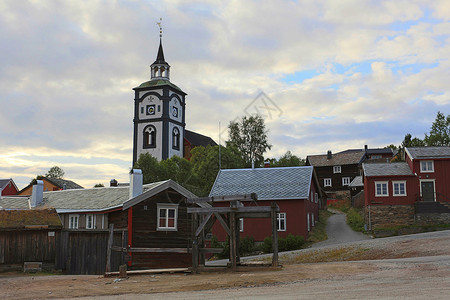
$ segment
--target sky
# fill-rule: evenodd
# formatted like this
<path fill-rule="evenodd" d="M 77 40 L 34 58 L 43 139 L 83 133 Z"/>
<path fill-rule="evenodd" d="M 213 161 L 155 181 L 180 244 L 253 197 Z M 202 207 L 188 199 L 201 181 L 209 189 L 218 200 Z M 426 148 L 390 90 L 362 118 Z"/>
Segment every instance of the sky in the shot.
<path fill-rule="evenodd" d="M 19 188 L 24 188 L 37 174 L 44 174 L 55 164 L 65 170 L 65 177 L 87 188 L 99 183 L 107 186 L 112 178 L 128 183 L 132 157 L 133 88 L 150 79 L 149 65 L 155 61 L 159 42 L 159 29 L 156 23 L 162 18 L 164 52 L 166 61 L 171 65 L 171 81 L 186 92 L 186 128 L 210 136 L 217 142 L 228 139 L 226 126 L 236 118 L 257 113 L 264 117 L 272 150 L 266 153 L 266 157 L 279 157 L 289 150 L 299 157 L 365 147 L 374 148 L 400 144 L 407 132 L 422 139 L 429 129 L 438 111 L 450 114 L 450 0 L 397 0 L 393 1 L 363 0 L 316 0 L 282 1 L 278 0 L 212 1 L 204 0 L 136 1 L 1 0 L 0 9 L 0 178 L 13 178 Z"/>

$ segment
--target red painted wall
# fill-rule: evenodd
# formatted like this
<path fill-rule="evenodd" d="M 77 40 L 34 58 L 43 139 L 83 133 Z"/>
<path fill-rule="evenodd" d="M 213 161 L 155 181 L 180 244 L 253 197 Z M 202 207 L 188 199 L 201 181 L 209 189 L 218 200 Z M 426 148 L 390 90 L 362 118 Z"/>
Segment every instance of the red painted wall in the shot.
<path fill-rule="evenodd" d="M 418 176 L 418 178 L 423 180 L 430 179 L 435 179 L 435 190 L 438 195 L 438 200 L 441 202 L 450 202 L 450 160 L 446 159 L 434 159 L 434 172 L 428 173 L 420 173 L 420 160 L 414 160 L 413 165 L 414 163 L 414 169 Z"/>
<path fill-rule="evenodd" d="M 364 179 L 365 201 L 365 205 L 410 205 L 415 203 L 419 192 L 418 179 L 414 176 L 401 176 L 379 177 L 366 177 L 365 175 Z M 384 197 L 375 196 L 376 189 L 374 184 L 378 181 L 388 181 L 388 196 Z M 406 196 L 393 196 L 393 181 L 406 181 Z"/>
<path fill-rule="evenodd" d="M 18 191 L 15 187 L 11 180 L 1 192 L 1 195 L 5 196 L 10 195 L 17 195 Z"/>

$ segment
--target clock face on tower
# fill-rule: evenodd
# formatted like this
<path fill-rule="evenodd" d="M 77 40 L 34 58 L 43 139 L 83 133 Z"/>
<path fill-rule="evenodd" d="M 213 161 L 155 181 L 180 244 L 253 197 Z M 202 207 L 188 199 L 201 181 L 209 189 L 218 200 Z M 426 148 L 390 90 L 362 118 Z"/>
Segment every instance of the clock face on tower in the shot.
<path fill-rule="evenodd" d="M 154 115 L 155 113 L 155 105 L 147 105 L 146 110 L 146 114 L 149 115 Z"/>
<path fill-rule="evenodd" d="M 176 118 L 178 117 L 178 108 L 176 107 L 172 107 L 172 116 Z"/>

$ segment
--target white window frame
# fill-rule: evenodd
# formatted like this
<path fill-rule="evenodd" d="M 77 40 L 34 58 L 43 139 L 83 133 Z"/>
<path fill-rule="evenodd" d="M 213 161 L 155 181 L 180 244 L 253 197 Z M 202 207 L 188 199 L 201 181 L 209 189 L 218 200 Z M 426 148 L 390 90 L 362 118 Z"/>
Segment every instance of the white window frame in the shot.
<path fill-rule="evenodd" d="M 311 224 L 314 228 L 315 225 L 315 222 L 314 213 L 311 213 L 311 219 L 312 217 Z"/>
<path fill-rule="evenodd" d="M 178 215 L 178 204 L 157 204 L 157 230 L 160 231 L 177 231 Z M 169 221 L 169 212 L 170 210 L 174 210 L 174 226 L 170 226 L 168 225 Z M 160 214 L 161 210 L 165 210 L 165 226 L 160 226 L 161 222 L 161 218 Z"/>
<path fill-rule="evenodd" d="M 318 193 L 315 193 L 315 203 L 318 203 Z"/>
<path fill-rule="evenodd" d="M 286 213 L 277 213 L 277 231 L 280 232 L 285 232 L 286 230 Z M 283 225 L 283 229 L 281 229 L 282 226 L 280 225 Z"/>
<path fill-rule="evenodd" d="M 324 178 L 324 187 L 332 187 L 332 179 L 330 178 Z M 326 183 L 329 182 L 329 184 Z"/>
<path fill-rule="evenodd" d="M 333 172 L 334 174 L 341 173 L 341 166 L 339 165 L 337 166 L 333 166 Z"/>
<path fill-rule="evenodd" d="M 388 197 L 389 195 L 388 181 L 375 181 L 375 197 Z M 386 194 L 383 193 L 379 194 L 377 189 L 377 185 L 380 184 L 387 186 L 386 187 Z"/>
<path fill-rule="evenodd" d="M 96 215 L 94 214 L 86 214 L 85 217 L 85 224 L 86 222 L 85 227 L 87 229 L 95 229 L 96 219 Z M 89 226 L 89 217 L 93 218 L 92 219 L 91 226 Z"/>
<path fill-rule="evenodd" d="M 420 163 L 420 169 L 421 173 L 433 173 L 434 171 L 434 161 L 432 160 L 421 160 Z M 431 169 L 429 169 L 429 164 L 430 162 Z M 425 165 L 425 169 L 424 167 Z"/>
<path fill-rule="evenodd" d="M 403 196 L 407 196 L 406 185 L 406 181 L 392 181 L 392 192 L 393 196 L 398 196 L 396 197 Z M 403 183 L 404 189 L 404 193 L 401 193 L 400 185 L 402 185 Z M 399 185 L 398 188 L 398 193 L 396 193 L 396 190 L 395 185 Z"/>
<path fill-rule="evenodd" d="M 78 229 L 79 227 L 79 223 L 80 215 L 78 214 L 69 214 L 69 229 Z M 73 220 L 75 221 L 72 221 Z"/>
<path fill-rule="evenodd" d="M 243 218 L 239 218 L 239 223 L 240 221 L 239 226 L 239 228 L 240 232 L 244 232 L 244 220 Z"/>
<path fill-rule="evenodd" d="M 309 232 L 311 230 L 310 221 L 310 214 L 308 211 L 307 216 L 307 231 Z"/>
<path fill-rule="evenodd" d="M 349 177 L 343 177 L 342 180 L 342 185 L 344 186 L 348 186 L 350 184 L 351 180 L 351 178 Z M 347 184 L 346 182 L 347 180 Z"/>
<path fill-rule="evenodd" d="M 382 155 L 378 154 L 374 154 L 376 155 L 372 155 L 371 154 L 370 159 L 382 159 Z"/>

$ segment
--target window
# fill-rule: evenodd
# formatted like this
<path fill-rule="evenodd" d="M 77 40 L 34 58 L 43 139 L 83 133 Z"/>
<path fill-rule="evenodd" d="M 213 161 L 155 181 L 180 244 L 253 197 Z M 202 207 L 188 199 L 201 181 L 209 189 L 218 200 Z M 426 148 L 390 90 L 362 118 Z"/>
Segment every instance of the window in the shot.
<path fill-rule="evenodd" d="M 286 231 L 286 213 L 277 213 L 277 231 Z"/>
<path fill-rule="evenodd" d="M 309 232 L 311 230 L 310 223 L 310 213 L 307 213 L 307 231 Z"/>
<path fill-rule="evenodd" d="M 386 182 L 375 182 L 375 196 L 379 197 L 388 196 L 388 183 Z"/>
<path fill-rule="evenodd" d="M 394 181 L 393 184 L 393 196 L 406 196 L 406 182 L 404 181 L 400 181 L 398 182 Z"/>
<path fill-rule="evenodd" d="M 333 169 L 333 173 L 341 173 L 341 166 L 334 166 Z"/>
<path fill-rule="evenodd" d="M 155 148 L 156 146 L 156 130 L 154 126 L 150 125 L 149 125 L 144 128 L 144 140 L 143 147 L 146 148 Z"/>
<path fill-rule="evenodd" d="M 318 203 L 318 193 L 315 193 L 315 203 Z"/>
<path fill-rule="evenodd" d="M 74 215 L 76 214 L 70 214 L 69 217 L 69 229 L 78 229 L 79 217 L 79 215 L 78 214 Z"/>
<path fill-rule="evenodd" d="M 342 180 L 342 185 L 344 186 L 348 186 L 350 183 L 350 177 L 343 177 Z"/>
<path fill-rule="evenodd" d="M 87 214 L 86 217 L 86 229 L 94 229 L 95 227 L 95 215 L 91 214 Z"/>
<path fill-rule="evenodd" d="M 158 213 L 158 226 L 157 230 L 177 230 L 178 205 L 170 204 L 159 204 L 157 205 Z"/>
<path fill-rule="evenodd" d="M 324 181 L 324 187 L 331 187 L 332 185 L 332 183 L 331 178 L 325 178 Z"/>
<path fill-rule="evenodd" d="M 428 172 L 429 173 L 434 172 L 434 165 L 433 161 L 421 161 L 420 164 L 421 168 L 421 172 L 425 172 L 424 173 Z"/>
<path fill-rule="evenodd" d="M 239 228 L 240 232 L 243 232 L 244 230 L 244 220 L 245 219 L 241 218 L 239 220 L 240 224 L 239 222 Z"/>
<path fill-rule="evenodd" d="M 174 127 L 172 133 L 172 148 L 178 150 L 180 149 L 180 133 L 178 128 L 176 127 Z"/>
<path fill-rule="evenodd" d="M 381 159 L 382 157 L 382 155 L 372 155 L 371 154 L 370 159 Z"/>
<path fill-rule="evenodd" d="M 311 223 L 313 227 L 315 226 L 315 222 L 314 213 L 311 213 L 311 219 L 312 217 Z"/>

